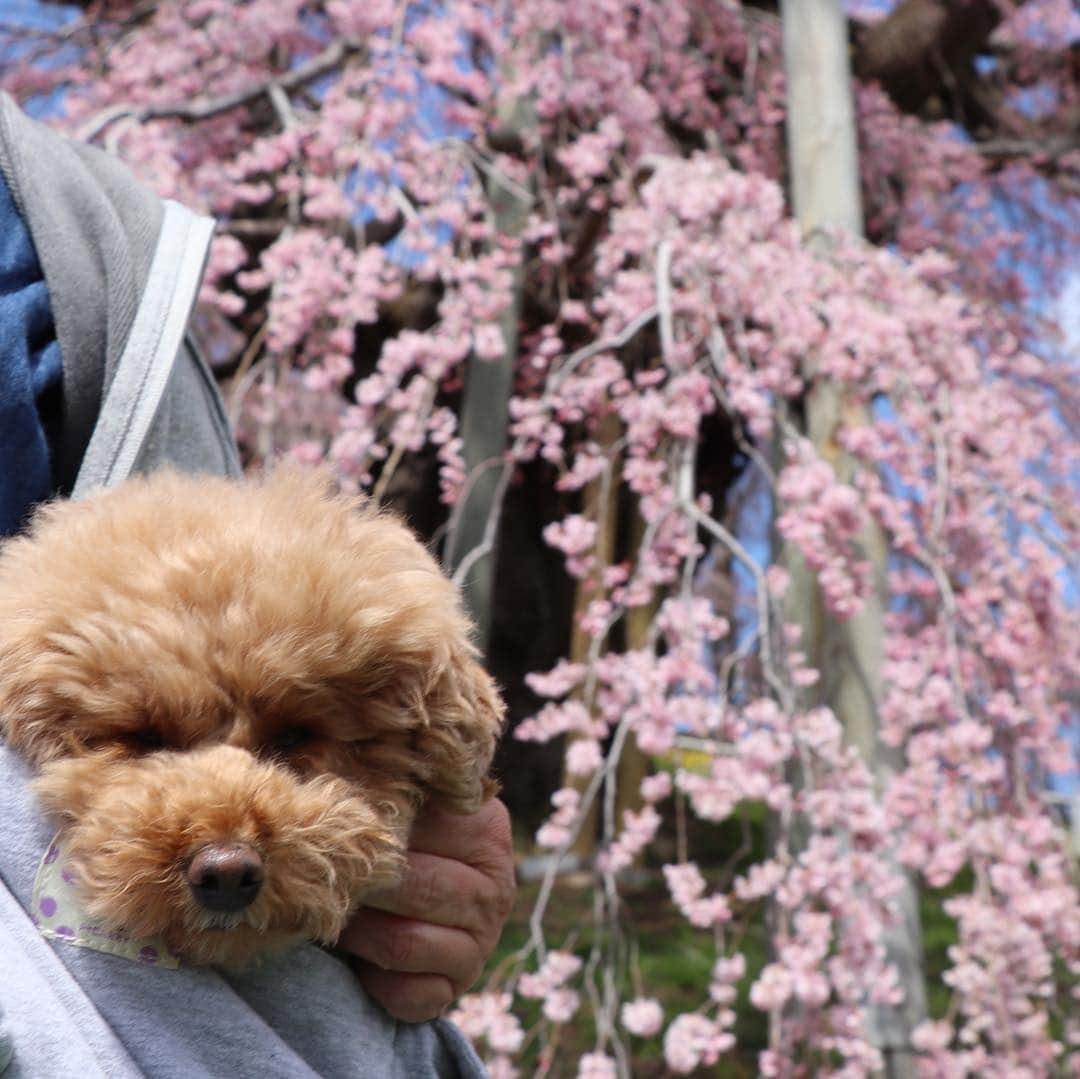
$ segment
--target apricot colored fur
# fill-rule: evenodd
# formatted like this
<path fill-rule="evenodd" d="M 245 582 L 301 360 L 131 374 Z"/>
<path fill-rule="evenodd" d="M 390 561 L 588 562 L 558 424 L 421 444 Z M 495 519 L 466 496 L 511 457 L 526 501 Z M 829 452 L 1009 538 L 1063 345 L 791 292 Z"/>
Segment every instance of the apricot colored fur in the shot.
<path fill-rule="evenodd" d="M 190 962 L 237 966 L 293 940 L 333 941 L 367 890 L 390 883 L 399 871 L 412 818 L 429 796 L 456 811 L 471 812 L 495 792 L 488 770 L 504 712 L 500 696 L 476 657 L 457 592 L 419 542 L 399 520 L 332 490 L 320 475 L 281 469 L 262 481 L 241 483 L 163 473 L 78 502 L 57 502 L 38 512 L 27 535 L 0 546 L 0 732 L 39 769 L 36 792 L 66 833 L 88 910 L 139 937 L 161 935 Z M 240 915 L 212 916 L 193 902 L 183 872 L 201 846 L 218 842 L 249 842 L 265 860 L 266 880 L 255 902 Z"/>

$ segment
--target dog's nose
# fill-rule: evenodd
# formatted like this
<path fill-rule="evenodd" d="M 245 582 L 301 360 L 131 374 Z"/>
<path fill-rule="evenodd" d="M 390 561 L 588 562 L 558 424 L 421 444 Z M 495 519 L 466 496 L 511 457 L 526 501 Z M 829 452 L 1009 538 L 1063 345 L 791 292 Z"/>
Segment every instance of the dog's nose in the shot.
<path fill-rule="evenodd" d="M 190 888 L 197 902 L 206 910 L 215 912 L 236 913 L 249 906 L 257 896 L 264 880 L 264 869 L 262 860 L 257 852 L 246 843 L 211 844 L 198 851 L 187 869 L 186 876 Z"/>

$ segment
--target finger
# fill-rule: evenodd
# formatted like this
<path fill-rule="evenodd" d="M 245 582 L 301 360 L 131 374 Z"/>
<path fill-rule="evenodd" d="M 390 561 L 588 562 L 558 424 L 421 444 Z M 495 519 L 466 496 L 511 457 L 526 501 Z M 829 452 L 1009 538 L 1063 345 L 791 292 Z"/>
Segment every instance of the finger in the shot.
<path fill-rule="evenodd" d="M 450 981 L 443 976 L 431 974 L 415 974 L 386 971 L 366 962 L 356 962 L 354 966 L 358 979 L 366 992 L 394 1018 L 402 1022 L 413 1023 L 427 1022 L 442 1015 L 456 998 Z"/>
<path fill-rule="evenodd" d="M 481 868 L 495 867 L 503 872 L 508 866 L 512 875 L 512 833 L 508 809 L 499 800 L 492 799 L 481 807 L 476 813 L 464 815 L 452 813 L 430 802 L 425 805 L 413 825 L 409 842 L 409 849 L 453 859 Z"/>
<path fill-rule="evenodd" d="M 448 980 L 455 996 L 463 992 L 474 983 L 481 973 L 486 954 L 473 936 L 463 930 L 400 917 L 375 910 L 360 910 L 340 936 L 338 946 L 355 956 L 373 963 L 384 971 L 403 973 L 436 974 Z"/>
<path fill-rule="evenodd" d="M 400 882 L 392 888 L 370 893 L 364 900 L 365 906 L 426 922 L 465 929 L 475 934 L 498 933 L 513 901 L 513 883 L 503 878 L 494 879 L 483 872 L 459 861 L 424 853 L 410 852 L 406 859 L 406 867 Z"/>

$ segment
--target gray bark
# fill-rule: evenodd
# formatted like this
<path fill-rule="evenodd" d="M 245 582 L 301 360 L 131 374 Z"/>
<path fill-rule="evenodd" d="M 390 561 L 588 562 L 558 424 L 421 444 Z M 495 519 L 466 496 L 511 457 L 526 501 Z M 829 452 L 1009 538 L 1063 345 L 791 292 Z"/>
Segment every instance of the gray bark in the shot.
<path fill-rule="evenodd" d="M 503 478 L 501 463 L 507 448 L 508 412 L 518 348 L 518 336 L 524 272 L 520 264 L 514 272 L 512 301 L 498 321 L 505 346 L 504 355 L 492 361 L 471 355 L 467 363 L 460 429 L 469 487 L 447 542 L 446 562 L 453 574 L 467 557 L 472 560 L 462 584 L 466 604 L 476 626 L 476 644 L 486 653 L 492 625 L 493 586 L 497 557 L 497 528 L 493 537 L 488 523 L 497 512 Z M 519 190 L 492 174 L 487 181 L 488 195 L 497 235 L 518 239 L 524 231 L 531 205 Z M 530 104 L 521 101 L 505 119 L 507 129 L 516 133 L 535 121 Z"/>
<path fill-rule="evenodd" d="M 854 111 L 845 17 L 841 0 L 784 0 L 782 7 L 785 64 L 788 88 L 788 142 L 793 211 L 810 243 L 828 246 L 830 233 L 841 230 L 861 236 L 863 232 Z M 865 556 L 874 568 L 875 590 L 859 614 L 843 622 L 828 615 L 816 579 L 799 557 L 790 558 L 792 616 L 802 625 L 804 650 L 823 675 L 813 702 L 828 704 L 844 725 L 847 737 L 871 767 L 882 789 L 887 785 L 900 763 L 878 740 L 878 704 L 880 697 L 887 562 L 886 544 L 881 530 L 873 524 L 859 537 Z M 899 923 L 886 933 L 889 958 L 896 965 L 905 994 L 903 1005 L 868 1007 L 868 1022 L 874 1041 L 885 1055 L 887 1076 L 903 1079 L 917 1074 L 910 1033 L 927 1014 L 917 887 L 912 877 L 896 867 L 903 876 Z M 865 409 L 848 400 L 834 382 L 813 376 L 812 357 L 807 363 L 806 435 L 843 481 L 850 481 L 855 467 L 834 440 L 839 423 L 864 420 Z"/>

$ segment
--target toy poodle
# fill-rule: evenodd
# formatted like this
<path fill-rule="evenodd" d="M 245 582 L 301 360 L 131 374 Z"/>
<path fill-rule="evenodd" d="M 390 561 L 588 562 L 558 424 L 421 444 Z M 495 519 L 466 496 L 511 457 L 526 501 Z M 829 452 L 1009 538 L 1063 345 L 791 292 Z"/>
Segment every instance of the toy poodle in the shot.
<path fill-rule="evenodd" d="M 398 519 L 338 492 L 318 473 L 279 469 L 263 480 L 240 482 L 159 472 L 78 502 L 58 501 L 38 511 L 27 534 L 0 546 L 0 732 L 36 768 L 35 791 L 45 809 L 58 820 L 85 912 L 133 938 L 159 938 L 185 962 L 236 968 L 294 941 L 333 942 L 368 891 L 394 882 L 402 867 L 411 821 L 426 798 L 468 814 L 496 791 L 487 774 L 505 710 L 493 682 L 480 666 L 458 595 L 424 547 Z"/>

